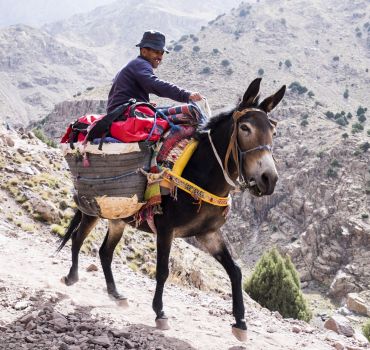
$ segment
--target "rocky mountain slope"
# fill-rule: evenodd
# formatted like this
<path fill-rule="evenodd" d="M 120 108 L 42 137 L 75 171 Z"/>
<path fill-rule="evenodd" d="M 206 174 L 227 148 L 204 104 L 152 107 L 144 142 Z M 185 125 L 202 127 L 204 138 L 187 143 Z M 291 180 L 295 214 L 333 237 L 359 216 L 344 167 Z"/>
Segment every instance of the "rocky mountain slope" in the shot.
<path fill-rule="evenodd" d="M 60 278 L 67 273 L 70 263 L 70 253 L 67 248 L 57 255 L 52 254 L 57 246 L 58 234 L 71 216 L 71 180 L 59 150 L 47 147 L 31 133 L 20 134 L 0 128 L 0 164 L 1 174 L 0 203 L 0 291 L 0 349 L 17 349 L 21 347 L 32 349 L 149 349 L 203 350 L 282 349 L 339 349 L 358 350 L 367 348 L 368 344 L 362 335 L 347 323 L 345 327 L 346 336 L 292 319 L 283 319 L 278 312 L 271 312 L 261 307 L 244 294 L 250 333 L 246 345 L 236 342 L 230 332 L 230 325 L 232 321 L 230 287 L 225 274 L 214 259 L 180 240 L 176 241 L 171 256 L 171 275 L 165 291 L 165 301 L 170 319 L 171 330 L 163 332 L 155 330 L 151 302 L 155 285 L 153 278 L 155 256 L 153 236 L 130 229 L 126 231 L 114 258 L 113 270 L 119 287 L 129 300 L 130 309 L 122 309 L 106 296 L 103 274 L 98 265 L 97 246 L 102 240 L 106 226 L 101 224 L 83 246 L 80 263 L 80 282 L 70 288 L 60 282 Z"/>
<path fill-rule="evenodd" d="M 85 90 L 91 85 L 100 84 L 107 79 L 107 72 L 103 66 L 99 64 L 95 56 L 79 48 L 67 46 L 56 40 L 48 34 L 38 29 L 23 25 L 15 25 L 10 27 L 0 30 L 0 93 L 1 115 L 0 119 L 14 125 L 20 124 L 27 125 L 30 120 L 40 119 L 46 111 L 52 109 L 56 101 L 70 98 L 74 94 L 78 93 L 77 89 Z"/>

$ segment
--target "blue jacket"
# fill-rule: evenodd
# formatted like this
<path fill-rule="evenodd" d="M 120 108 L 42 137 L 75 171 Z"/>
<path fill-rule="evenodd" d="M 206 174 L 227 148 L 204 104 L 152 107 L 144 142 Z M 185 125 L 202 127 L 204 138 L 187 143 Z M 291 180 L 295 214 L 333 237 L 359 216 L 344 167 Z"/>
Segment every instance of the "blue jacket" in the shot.
<path fill-rule="evenodd" d="M 111 112 L 117 107 L 126 102 L 131 98 L 134 98 L 138 101 L 145 102 L 149 102 L 149 94 L 152 93 L 158 96 L 169 98 L 176 101 L 185 103 L 189 102 L 190 91 L 184 90 L 169 82 L 160 79 L 154 74 L 153 69 L 149 61 L 140 56 L 137 57 L 137 58 L 131 61 L 119 71 L 114 80 L 108 98 L 107 113 Z"/>

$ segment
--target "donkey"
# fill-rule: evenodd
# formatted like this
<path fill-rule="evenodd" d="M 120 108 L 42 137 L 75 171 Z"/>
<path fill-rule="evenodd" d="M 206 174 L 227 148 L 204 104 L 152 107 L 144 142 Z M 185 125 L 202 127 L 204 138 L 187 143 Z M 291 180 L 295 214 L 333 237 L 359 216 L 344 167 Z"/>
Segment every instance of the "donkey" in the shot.
<path fill-rule="evenodd" d="M 206 124 L 199 127 L 195 136 L 199 143 L 197 148 L 183 171 L 182 177 L 208 192 L 220 197 L 227 197 L 236 186 L 242 182 L 242 187 L 247 188 L 252 195 L 259 196 L 269 195 L 273 193 L 278 177 L 272 153 L 272 144 L 276 123 L 266 115 L 279 104 L 285 93 L 285 84 L 274 94 L 259 103 L 259 90 L 261 79 L 257 78 L 250 84 L 238 106 L 231 111 L 222 113 L 210 119 Z M 156 242 L 157 250 L 156 275 L 156 287 L 152 306 L 156 316 L 156 326 L 160 329 L 168 329 L 168 320 L 163 308 L 162 298 L 165 284 L 169 274 L 168 268 L 171 245 L 174 238 L 194 236 L 225 269 L 231 281 L 232 293 L 232 306 L 235 322 L 232 326 L 232 332 L 239 341 L 247 340 L 247 328 L 242 291 L 242 277 L 240 268 L 236 265 L 219 231 L 225 220 L 225 207 L 217 206 L 204 202 L 200 205 L 194 205 L 194 197 L 179 188 L 176 199 L 169 195 L 162 197 L 163 214 L 154 216 L 154 221 L 157 232 Z M 78 208 L 60 245 L 59 250 L 72 238 L 72 265 L 68 274 L 62 281 L 67 285 L 71 285 L 78 281 L 78 255 L 83 242 L 97 222 L 99 217 L 87 214 Z M 106 281 L 108 294 L 118 302 L 126 304 L 126 298 L 117 291 L 111 268 L 111 264 L 114 250 L 121 238 L 126 224 L 132 224 L 132 217 L 127 219 L 109 220 L 109 227 L 99 253 Z M 138 228 L 151 233 L 149 226 L 144 223 Z"/>

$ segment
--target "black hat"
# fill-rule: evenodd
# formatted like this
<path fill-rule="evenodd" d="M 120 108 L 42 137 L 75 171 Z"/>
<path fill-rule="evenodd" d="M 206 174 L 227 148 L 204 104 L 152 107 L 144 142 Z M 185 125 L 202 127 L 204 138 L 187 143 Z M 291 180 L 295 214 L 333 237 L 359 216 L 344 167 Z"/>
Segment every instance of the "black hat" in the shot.
<path fill-rule="evenodd" d="M 168 53 L 169 52 L 167 48 L 165 46 L 165 37 L 163 33 L 157 31 L 151 30 L 144 33 L 140 43 L 136 45 L 136 47 L 145 48 L 145 47 L 150 48 L 156 50 L 164 51 Z"/>

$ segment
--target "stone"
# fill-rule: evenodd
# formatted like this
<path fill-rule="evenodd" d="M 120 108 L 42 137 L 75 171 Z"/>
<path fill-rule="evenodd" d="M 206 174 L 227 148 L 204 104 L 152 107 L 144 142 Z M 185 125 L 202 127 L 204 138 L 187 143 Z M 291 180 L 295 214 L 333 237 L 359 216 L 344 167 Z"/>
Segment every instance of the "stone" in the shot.
<path fill-rule="evenodd" d="M 294 333 L 300 333 L 302 330 L 299 326 L 295 325 L 292 327 L 293 334 Z"/>
<path fill-rule="evenodd" d="M 357 293 L 349 293 L 347 297 L 347 305 L 348 309 L 358 314 L 365 315 L 366 317 L 369 313 L 369 308 L 366 304 L 365 300 L 360 297 Z"/>
<path fill-rule="evenodd" d="M 342 334 L 348 337 L 350 337 L 354 335 L 354 330 L 350 324 L 349 320 L 345 317 L 341 315 L 333 315 L 324 323 L 324 327 L 327 329 L 332 330 L 339 334 Z"/>
<path fill-rule="evenodd" d="M 29 200 L 30 204 L 33 208 L 33 211 L 39 215 L 41 219 L 42 220 L 51 223 L 57 222 L 59 216 L 56 207 L 52 204 L 40 198 L 36 198 L 34 197 Z"/>
<path fill-rule="evenodd" d="M 109 338 L 106 334 L 100 336 L 94 337 L 89 341 L 94 344 L 103 346 L 104 347 L 109 347 L 111 346 L 111 342 Z"/>
<path fill-rule="evenodd" d="M 23 310 L 27 308 L 30 304 L 29 301 L 20 301 L 18 302 L 12 307 L 16 310 Z"/>
<path fill-rule="evenodd" d="M 86 271 L 89 272 L 98 271 L 98 267 L 94 264 L 90 264 L 87 268 Z"/>
<path fill-rule="evenodd" d="M 345 346 L 340 342 L 338 341 L 334 343 L 334 346 L 336 350 L 344 350 L 345 348 Z"/>

